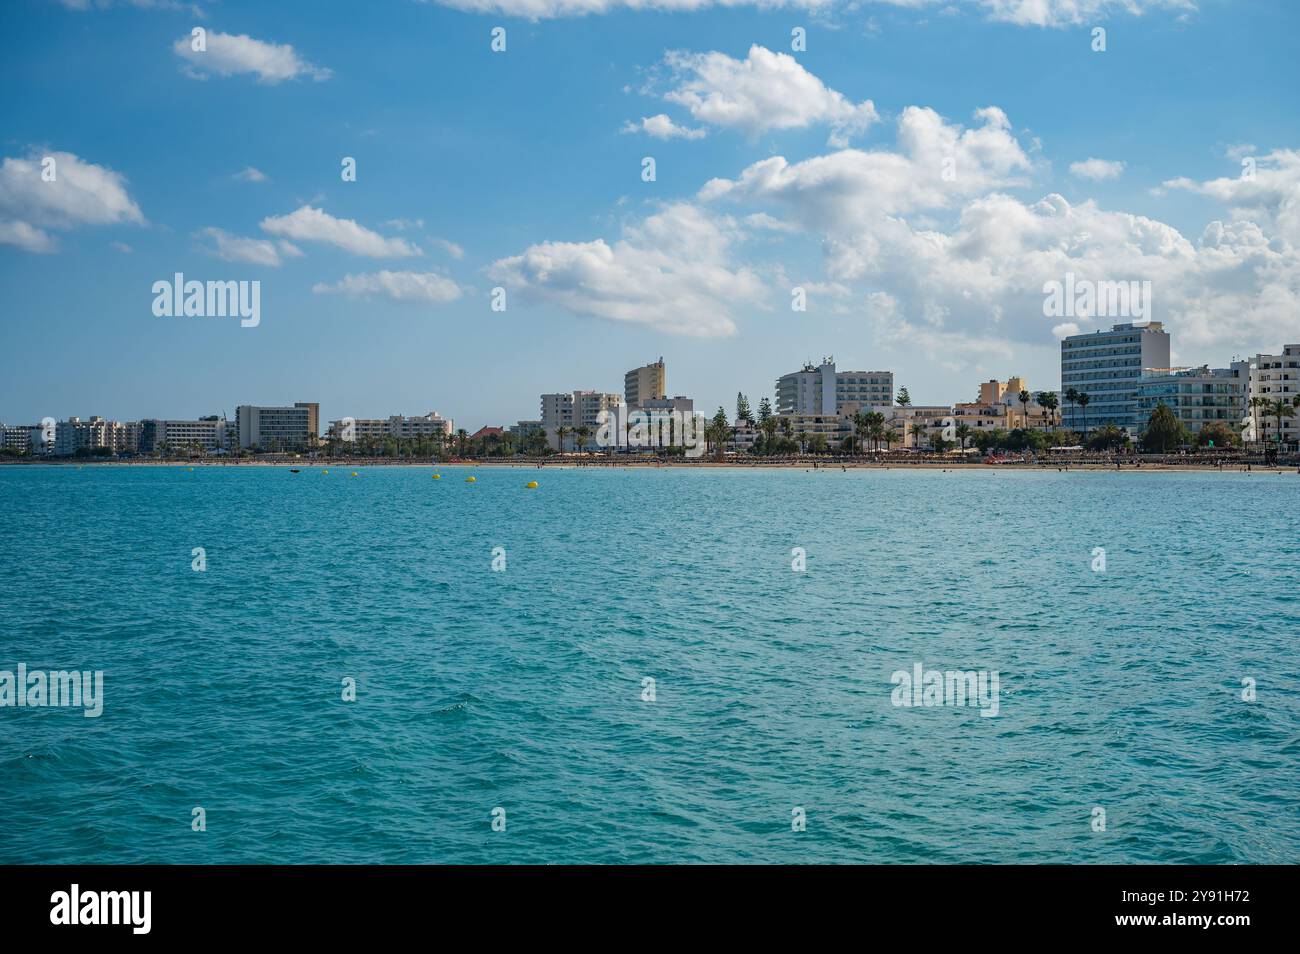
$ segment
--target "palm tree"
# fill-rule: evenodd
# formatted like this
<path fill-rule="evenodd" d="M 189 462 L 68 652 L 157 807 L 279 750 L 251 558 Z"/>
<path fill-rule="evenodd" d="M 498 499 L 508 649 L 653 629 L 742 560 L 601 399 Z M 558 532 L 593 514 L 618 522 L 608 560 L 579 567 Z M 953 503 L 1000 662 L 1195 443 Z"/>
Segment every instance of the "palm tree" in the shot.
<path fill-rule="evenodd" d="M 1070 387 L 1064 391 L 1062 396 L 1067 405 L 1076 404 L 1079 396 L 1079 392 L 1075 387 Z"/>
<path fill-rule="evenodd" d="M 1017 398 L 1022 405 L 1022 411 L 1024 418 L 1023 427 L 1028 428 L 1029 424 L 1028 413 L 1028 405 L 1032 398 L 1032 396 L 1029 391 L 1023 389 L 1018 393 Z"/>
<path fill-rule="evenodd" d="M 959 440 L 961 450 L 965 451 L 967 440 L 972 436 L 973 430 L 968 424 L 962 423 L 957 426 L 954 433 Z"/>
<path fill-rule="evenodd" d="M 868 436 L 872 439 L 875 449 L 879 450 L 879 442 L 883 436 L 885 417 L 882 412 L 873 411 L 866 414 Z"/>
<path fill-rule="evenodd" d="M 564 440 L 572 431 L 572 429 L 562 425 L 557 428 L 558 451 L 563 453 L 564 449 Z"/>
<path fill-rule="evenodd" d="M 866 414 L 860 410 L 854 413 L 852 420 L 854 433 L 857 439 L 859 453 L 861 454 L 865 448 L 865 439 L 869 430 L 869 422 Z"/>
<path fill-rule="evenodd" d="M 1280 445 L 1282 440 L 1283 428 L 1282 419 L 1285 417 L 1294 417 L 1296 412 L 1291 402 L 1284 399 L 1279 399 L 1268 404 L 1268 412 L 1275 417 L 1277 425 L 1277 440 Z"/>
<path fill-rule="evenodd" d="M 1086 416 L 1086 408 L 1090 401 L 1089 395 L 1085 392 L 1078 392 L 1075 399 L 1083 415 L 1083 437 L 1086 442 L 1088 432 Z"/>
<path fill-rule="evenodd" d="M 1056 423 L 1056 417 L 1055 413 L 1060 404 L 1056 394 L 1052 392 L 1041 391 L 1036 395 L 1035 402 L 1049 412 L 1049 419 L 1053 430 Z"/>
<path fill-rule="evenodd" d="M 1267 399 L 1257 396 L 1249 398 L 1248 404 L 1256 441 L 1259 440 L 1259 427 L 1258 410 L 1261 405 L 1265 403 Z"/>
<path fill-rule="evenodd" d="M 893 426 L 884 427 L 883 439 L 885 442 L 887 452 L 892 448 L 892 444 L 900 438 Z"/>
<path fill-rule="evenodd" d="M 584 425 L 579 427 L 574 431 L 576 444 L 579 452 L 583 452 L 587 441 L 591 434 L 590 428 Z"/>
<path fill-rule="evenodd" d="M 919 450 L 922 446 L 922 441 L 925 435 L 929 425 L 924 421 L 920 420 L 913 420 L 912 425 L 914 447 Z"/>
<path fill-rule="evenodd" d="M 458 449 L 461 456 L 465 456 L 467 452 L 468 439 L 469 437 L 468 432 L 463 428 L 457 430 L 457 435 Z"/>

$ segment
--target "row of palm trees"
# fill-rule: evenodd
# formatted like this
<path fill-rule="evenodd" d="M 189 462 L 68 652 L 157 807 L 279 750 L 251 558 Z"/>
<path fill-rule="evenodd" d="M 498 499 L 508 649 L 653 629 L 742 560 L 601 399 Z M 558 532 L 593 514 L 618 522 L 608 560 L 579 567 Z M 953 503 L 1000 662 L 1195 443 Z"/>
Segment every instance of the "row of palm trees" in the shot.
<path fill-rule="evenodd" d="M 1290 401 L 1283 399 L 1274 400 L 1261 396 L 1252 397 L 1249 402 L 1250 410 L 1255 426 L 1255 431 L 1260 441 L 1267 441 L 1267 424 L 1269 415 L 1275 418 L 1276 424 L 1276 439 L 1280 443 L 1283 430 L 1283 419 L 1294 417 L 1300 405 L 1300 395 L 1295 395 Z M 1260 429 L 1260 415 L 1262 411 L 1264 428 Z"/>

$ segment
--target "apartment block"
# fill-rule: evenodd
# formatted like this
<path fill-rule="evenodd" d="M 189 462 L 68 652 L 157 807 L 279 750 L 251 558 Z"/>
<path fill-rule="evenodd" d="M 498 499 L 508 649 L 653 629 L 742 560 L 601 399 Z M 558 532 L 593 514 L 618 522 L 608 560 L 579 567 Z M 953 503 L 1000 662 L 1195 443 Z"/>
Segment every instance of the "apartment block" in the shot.
<path fill-rule="evenodd" d="M 894 396 L 894 375 L 888 371 L 837 371 L 834 359 L 827 357 L 818 365 L 807 363 L 798 371 L 781 376 L 776 383 L 776 413 L 783 416 L 798 415 L 851 415 L 861 409 L 891 406 Z"/>
<path fill-rule="evenodd" d="M 1258 397 L 1272 402 L 1281 401 L 1293 402 L 1300 393 L 1300 344 L 1289 344 L 1284 346 L 1280 354 L 1258 354 L 1252 362 L 1247 399 Z M 1281 418 L 1281 439 L 1285 444 L 1300 441 L 1300 408 L 1296 408 L 1296 416 Z M 1275 441 L 1278 436 L 1278 419 L 1259 409 L 1253 416 L 1259 417 L 1259 437 Z"/>

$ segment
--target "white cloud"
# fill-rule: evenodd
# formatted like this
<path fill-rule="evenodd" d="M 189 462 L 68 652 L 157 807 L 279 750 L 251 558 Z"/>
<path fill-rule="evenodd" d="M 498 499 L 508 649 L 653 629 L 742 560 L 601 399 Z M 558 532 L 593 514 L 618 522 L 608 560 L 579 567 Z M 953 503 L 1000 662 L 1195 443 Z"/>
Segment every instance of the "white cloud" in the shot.
<path fill-rule="evenodd" d="M 969 10 L 991 20 L 1027 26 L 1060 28 L 1094 23 L 1118 14 L 1140 15 L 1157 11 L 1191 12 L 1197 9 L 1193 0 L 877 0 L 878 3 L 901 7 L 923 9 L 948 14 Z M 734 8 L 828 10 L 838 5 L 853 13 L 859 5 L 846 0 L 434 0 L 441 5 L 470 12 L 500 14 L 534 20 L 604 14 L 618 10 L 694 11 L 712 8 Z M 868 21 L 868 29 L 878 30 L 873 21 Z"/>
<path fill-rule="evenodd" d="M 820 9 L 832 7 L 836 0 L 434 0 L 440 5 L 469 12 L 501 14 L 534 20 L 602 14 L 621 9 L 687 12 L 719 7 L 726 8 L 743 8 L 776 9 L 788 7 L 799 9 Z"/>
<path fill-rule="evenodd" d="M 1079 334 L 1080 330 L 1080 326 L 1075 322 L 1063 322 L 1052 327 L 1051 334 L 1059 340 L 1070 336 Z"/>
<path fill-rule="evenodd" d="M 833 232 L 854 229 L 881 216 L 949 207 L 966 196 L 985 193 L 991 189 L 1021 183 L 1017 174 L 1029 170 L 1030 161 L 1012 134 L 1005 114 L 997 108 L 980 109 L 975 115 L 984 124 L 971 130 L 946 123 L 934 110 L 912 106 L 904 110 L 898 121 L 899 151 L 864 151 L 848 149 L 792 164 L 779 155 L 748 166 L 736 180 L 713 179 L 699 193 L 705 200 L 778 201 L 788 206 L 796 218 L 808 227 Z M 944 176 L 948 160 L 954 175 Z"/>
<path fill-rule="evenodd" d="M 234 175 L 232 178 L 238 181 L 254 183 L 263 183 L 269 181 L 269 177 L 256 168 L 249 166 Z"/>
<path fill-rule="evenodd" d="M 1095 158 L 1088 158 L 1087 160 L 1070 163 L 1069 172 L 1076 177 L 1085 178 L 1096 181 L 1118 178 L 1123 172 L 1125 165 L 1122 161 L 1111 161 Z"/>
<path fill-rule="evenodd" d="M 207 31 L 205 51 L 193 50 L 193 37 L 187 34 L 173 43 L 173 51 L 187 62 L 187 73 L 194 78 L 204 78 L 209 74 L 228 76 L 244 73 L 256 74 L 260 83 L 271 85 L 305 76 L 317 81 L 323 81 L 330 77 L 331 71 L 314 65 L 301 58 L 291 45 L 261 41 L 244 34 L 236 35 Z"/>
<path fill-rule="evenodd" d="M 268 217 L 259 224 L 262 229 L 271 234 L 294 240 L 324 242 L 358 255 L 373 257 L 408 257 L 422 255 L 422 250 L 403 239 L 385 237 L 360 225 L 354 220 L 335 218 L 322 210 L 308 205 L 304 205 L 293 212 L 283 216 Z"/>
<path fill-rule="evenodd" d="M 1300 246 L 1300 150 L 1283 149 L 1253 158 L 1253 174 L 1248 174 L 1248 166 L 1243 166 L 1241 175 L 1199 182 L 1183 177 L 1165 181 L 1162 188 L 1184 190 L 1216 199 L 1224 203 L 1232 212 L 1234 219 L 1263 222 L 1279 235 Z"/>
<path fill-rule="evenodd" d="M 0 167 L 0 225 L 4 226 L 1 242 L 36 252 L 51 252 L 57 248 L 57 241 L 45 230 L 65 230 L 87 225 L 144 224 L 144 215 L 127 191 L 125 178 L 110 169 L 87 162 L 70 153 L 56 151 L 45 153 L 34 151 L 26 158 L 6 157 Z M 52 171 L 53 181 L 46 181 L 43 172 L 48 168 Z"/>
<path fill-rule="evenodd" d="M 1087 25 L 1120 13 L 1138 15 L 1159 10 L 1190 12 L 1197 9 L 1193 0 L 975 0 L 990 19 L 1026 26 L 1057 27 Z"/>
<path fill-rule="evenodd" d="M 698 53 L 670 52 L 664 59 L 672 74 L 673 87 L 664 96 L 664 100 L 686 107 L 696 120 L 725 128 L 737 129 L 753 138 L 769 131 L 804 128 L 813 125 L 830 125 L 832 145 L 844 145 L 850 137 L 862 131 L 879 118 L 870 99 L 856 105 L 836 90 L 831 90 L 790 55 L 752 45 L 745 60 L 734 59 L 721 52 Z"/>
<path fill-rule="evenodd" d="M 669 333 L 700 337 L 728 336 L 735 332 L 735 314 L 742 306 L 761 306 L 768 293 L 755 272 L 732 263 L 732 248 L 743 236 L 732 218 L 712 216 L 698 206 L 680 202 L 623 231 L 623 237 L 611 244 L 602 239 L 586 242 L 545 242 L 531 246 L 521 254 L 496 261 L 489 270 L 490 277 L 526 300 L 557 304 L 575 314 L 628 323 L 647 325 Z"/>
<path fill-rule="evenodd" d="M 215 227 L 207 227 L 196 233 L 196 237 L 211 240 L 213 247 L 205 247 L 205 251 L 225 261 L 279 267 L 286 258 L 301 257 L 303 253 L 291 243 L 283 240 L 276 242 L 270 240 L 237 236 Z"/>
<path fill-rule="evenodd" d="M 665 114 L 658 114 L 651 117 L 644 117 L 638 122 L 626 121 L 621 131 L 626 133 L 644 132 L 654 138 L 666 140 L 677 138 L 692 140 L 703 138 L 708 133 L 704 129 L 687 127 L 676 124 L 672 119 Z"/>
<path fill-rule="evenodd" d="M 454 281 L 437 273 L 382 270 L 376 273 L 348 275 L 335 284 L 317 283 L 311 288 L 314 293 L 330 293 L 343 294 L 355 297 L 384 296 L 403 302 L 444 303 L 461 298 L 462 290 Z"/>
<path fill-rule="evenodd" d="M 57 243 L 51 235 L 22 221 L 10 221 L 0 220 L 0 244 L 11 245 L 32 253 L 51 253 L 57 250 Z"/>
<path fill-rule="evenodd" d="M 445 239 L 434 239 L 435 243 L 445 250 L 449 256 L 456 260 L 461 260 L 464 256 L 464 250 L 459 244 Z"/>

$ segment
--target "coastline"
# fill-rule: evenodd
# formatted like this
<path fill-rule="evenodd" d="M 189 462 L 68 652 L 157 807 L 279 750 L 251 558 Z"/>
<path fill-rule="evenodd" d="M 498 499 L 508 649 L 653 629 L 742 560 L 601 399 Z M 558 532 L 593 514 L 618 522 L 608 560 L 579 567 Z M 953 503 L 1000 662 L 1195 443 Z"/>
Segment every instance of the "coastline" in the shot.
<path fill-rule="evenodd" d="M 954 472 L 969 471 L 1103 472 L 1118 473 L 1166 472 L 1271 473 L 1300 475 L 1300 464 L 1273 465 L 1227 461 L 1221 466 L 1210 462 L 1128 461 L 1096 461 L 1006 461 L 1002 462 L 922 460 L 821 460 L 776 460 L 706 460 L 685 461 L 568 460 L 518 461 L 492 458 L 443 461 L 360 459 L 339 459 L 326 461 L 248 460 L 139 460 L 87 461 L 65 460 L 35 461 L 1 461 L 0 467 L 149 468 L 277 468 L 307 470 L 396 468 L 449 469 L 581 470 L 590 469 L 654 470 L 668 468 L 687 470 L 804 470 L 808 471 L 905 470 Z"/>

